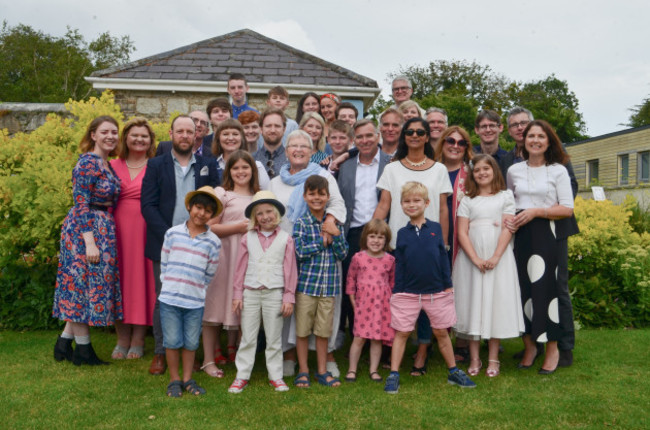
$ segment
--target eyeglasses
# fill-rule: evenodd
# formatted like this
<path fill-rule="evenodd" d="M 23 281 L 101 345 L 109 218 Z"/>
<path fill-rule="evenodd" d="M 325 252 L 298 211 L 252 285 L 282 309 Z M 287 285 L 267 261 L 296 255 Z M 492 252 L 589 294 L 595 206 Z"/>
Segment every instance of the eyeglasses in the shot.
<path fill-rule="evenodd" d="M 409 86 L 402 86 L 400 87 L 393 87 L 392 90 L 394 92 L 407 91 L 411 89 Z"/>
<path fill-rule="evenodd" d="M 478 127 L 481 131 L 492 130 L 496 130 L 500 127 L 499 126 L 498 124 L 483 124 Z"/>
<path fill-rule="evenodd" d="M 515 123 L 513 123 L 509 124 L 509 128 L 514 129 L 514 128 L 525 127 L 531 122 L 527 120 L 526 120 Z"/>
<path fill-rule="evenodd" d="M 271 159 L 269 159 L 266 163 L 267 172 L 270 177 L 274 177 L 275 176 L 274 165 L 274 161 Z"/>
<path fill-rule="evenodd" d="M 408 136 L 413 136 L 415 133 L 418 137 L 422 137 L 426 135 L 426 131 L 423 129 L 408 129 L 405 131 L 405 135 Z"/>
<path fill-rule="evenodd" d="M 465 139 L 455 140 L 454 138 L 450 137 L 446 137 L 444 142 L 450 146 L 454 146 L 456 145 L 460 147 L 467 147 L 468 145 L 467 141 Z"/>
<path fill-rule="evenodd" d="M 206 127 L 210 124 L 208 122 L 199 118 L 193 117 L 191 117 L 191 118 L 195 124 L 195 125 L 199 125 L 199 124 L 205 127 Z"/>

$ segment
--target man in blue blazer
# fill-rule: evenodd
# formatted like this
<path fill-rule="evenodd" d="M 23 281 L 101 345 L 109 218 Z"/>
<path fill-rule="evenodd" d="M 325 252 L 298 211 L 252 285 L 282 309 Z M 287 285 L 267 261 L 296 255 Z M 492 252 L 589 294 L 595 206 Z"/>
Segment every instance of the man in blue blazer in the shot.
<path fill-rule="evenodd" d="M 347 214 L 344 226 L 344 232 L 350 248 L 348 255 L 343 262 L 343 280 L 344 290 L 340 328 L 344 331 L 346 319 L 349 323 L 351 334 L 354 322 L 354 317 L 349 298 L 345 292 L 345 281 L 352 256 L 361 249 L 359 243 L 364 225 L 371 220 L 379 200 L 380 192 L 375 186 L 385 167 L 390 161 L 391 157 L 379 149 L 379 131 L 373 122 L 367 119 L 363 119 L 356 122 L 353 128 L 355 145 L 359 152 L 357 156 L 349 159 L 341 165 L 338 175 L 338 183 L 341 194 L 345 202 Z"/>
<path fill-rule="evenodd" d="M 189 116 L 194 122 L 196 129 L 194 145 L 192 150 L 194 154 L 208 158 L 215 158 L 211 150 L 212 143 L 211 139 L 208 141 L 203 141 L 209 131 L 209 119 L 206 113 L 201 111 L 194 111 L 189 114 Z M 155 156 L 159 156 L 165 153 L 171 152 L 172 148 L 172 141 L 162 141 L 158 144 Z"/>
<path fill-rule="evenodd" d="M 141 211 L 147 225 L 147 234 L 145 250 L 145 256 L 152 260 L 156 285 L 156 295 L 160 293 L 161 284 L 160 277 L 160 257 L 165 232 L 171 227 L 185 222 L 189 216 L 184 203 L 185 194 L 206 185 L 218 186 L 216 163 L 212 160 L 193 154 L 192 151 L 195 140 L 195 125 L 191 117 L 182 114 L 172 122 L 170 133 L 172 145 L 171 151 L 149 160 L 143 181 L 141 196 Z M 162 374 L 166 371 L 165 352 L 162 341 L 162 330 L 160 324 L 159 304 L 157 300 L 154 310 L 153 324 L 155 344 L 155 355 L 149 370 L 150 374 Z"/>

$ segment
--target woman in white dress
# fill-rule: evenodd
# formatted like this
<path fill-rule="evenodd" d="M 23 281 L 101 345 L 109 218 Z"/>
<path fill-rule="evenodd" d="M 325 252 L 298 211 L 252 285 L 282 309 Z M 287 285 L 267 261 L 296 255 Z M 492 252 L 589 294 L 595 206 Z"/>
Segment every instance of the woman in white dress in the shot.
<path fill-rule="evenodd" d="M 483 365 L 479 357 L 479 343 L 481 339 L 489 339 L 489 359 L 486 373 L 490 378 L 499 375 L 499 349 L 500 339 L 518 337 L 525 331 L 516 266 L 511 240 L 513 234 L 502 224 L 515 216 L 515 202 L 511 191 L 504 191 L 505 184 L 497 163 L 490 155 L 479 154 L 473 158 L 470 175 L 466 178 L 467 194 L 461 201 L 457 213 L 458 241 L 461 248 L 458 252 L 452 275 L 454 287 L 457 318 L 456 330 L 458 337 L 469 339 L 470 359 L 468 374 L 476 376 Z"/>

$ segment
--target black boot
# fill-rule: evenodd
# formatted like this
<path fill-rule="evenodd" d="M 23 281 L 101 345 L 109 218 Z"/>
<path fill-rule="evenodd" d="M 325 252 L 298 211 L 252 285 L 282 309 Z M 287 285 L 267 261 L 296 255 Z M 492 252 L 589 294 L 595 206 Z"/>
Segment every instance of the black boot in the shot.
<path fill-rule="evenodd" d="M 107 365 L 111 363 L 105 362 L 98 358 L 91 344 L 91 343 L 83 345 L 77 344 L 74 350 L 73 359 L 73 364 L 78 366 L 82 364 L 95 365 Z"/>
<path fill-rule="evenodd" d="M 54 350 L 54 359 L 59 362 L 64 360 L 73 361 L 72 339 L 67 339 L 59 336 L 55 345 Z"/>

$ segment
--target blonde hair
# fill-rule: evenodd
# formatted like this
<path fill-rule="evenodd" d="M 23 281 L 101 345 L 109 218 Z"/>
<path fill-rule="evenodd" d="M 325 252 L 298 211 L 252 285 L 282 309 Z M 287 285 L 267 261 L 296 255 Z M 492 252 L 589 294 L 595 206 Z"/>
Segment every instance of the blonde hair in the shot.
<path fill-rule="evenodd" d="M 258 225 L 256 218 L 257 210 L 261 204 L 268 204 L 272 207 L 274 212 L 276 216 L 276 221 L 274 224 L 274 228 L 280 224 L 282 216 L 276 206 L 270 203 L 261 202 L 261 203 L 255 205 L 252 210 L 249 219 L 248 227 L 247 227 L 249 231 L 255 229 Z"/>
<path fill-rule="evenodd" d="M 411 100 L 408 100 L 403 102 L 399 105 L 398 109 L 402 114 L 403 115 L 411 108 L 415 108 L 417 112 L 417 117 L 422 118 L 421 112 L 419 106 L 415 101 Z"/>
<path fill-rule="evenodd" d="M 400 201 L 403 201 L 406 196 L 414 195 L 418 195 L 424 199 L 425 201 L 429 201 L 428 190 L 425 185 L 419 182 L 413 181 L 409 181 L 402 186 L 401 191 Z"/>
<path fill-rule="evenodd" d="M 299 125 L 300 129 L 304 131 L 304 127 L 309 120 L 313 119 L 320 124 L 322 129 L 322 133 L 320 139 L 316 142 L 312 142 L 312 151 L 314 147 L 316 150 L 321 152 L 325 150 L 326 144 L 325 122 L 322 116 L 315 112 L 305 112 L 303 116 Z"/>

